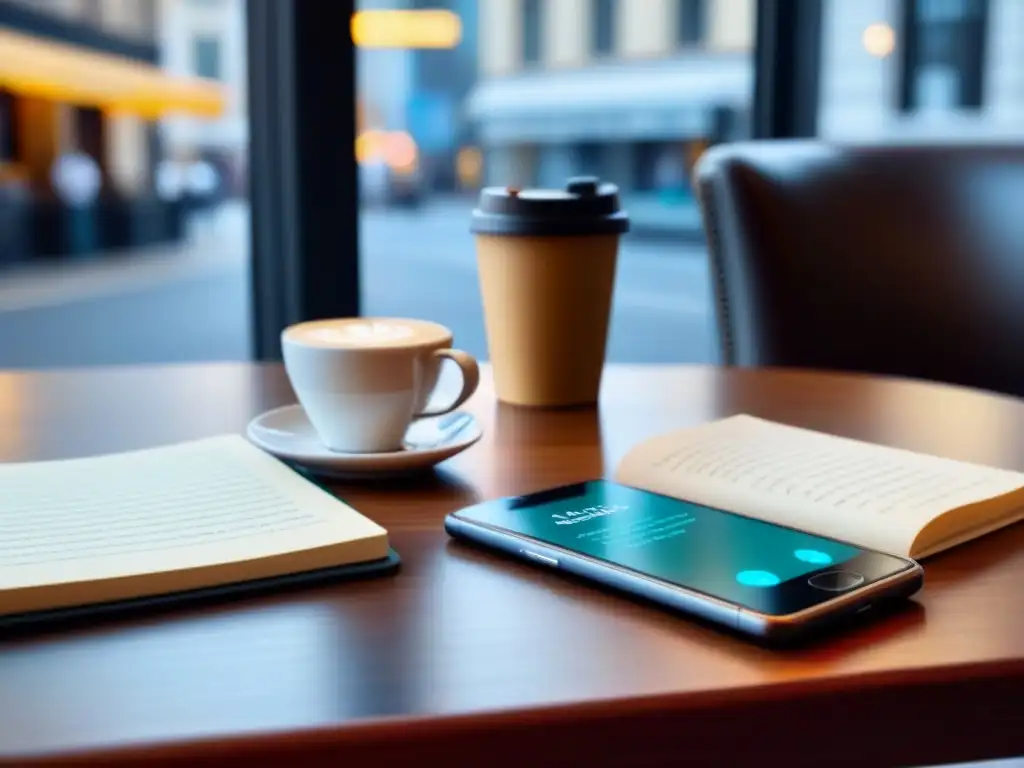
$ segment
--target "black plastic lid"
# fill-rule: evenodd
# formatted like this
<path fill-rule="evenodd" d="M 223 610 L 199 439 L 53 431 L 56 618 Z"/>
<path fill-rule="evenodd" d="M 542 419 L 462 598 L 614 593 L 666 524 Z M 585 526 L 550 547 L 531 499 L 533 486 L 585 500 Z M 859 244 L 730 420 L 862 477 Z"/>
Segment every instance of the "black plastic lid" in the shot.
<path fill-rule="evenodd" d="M 594 177 L 578 177 L 568 180 L 564 190 L 538 189 L 521 190 L 504 187 L 489 187 L 481 191 L 477 207 L 473 212 L 471 231 L 475 234 L 517 236 L 560 236 L 600 234 L 621 234 L 629 230 L 629 216 L 619 208 L 618 188 L 614 184 L 604 183 Z"/>

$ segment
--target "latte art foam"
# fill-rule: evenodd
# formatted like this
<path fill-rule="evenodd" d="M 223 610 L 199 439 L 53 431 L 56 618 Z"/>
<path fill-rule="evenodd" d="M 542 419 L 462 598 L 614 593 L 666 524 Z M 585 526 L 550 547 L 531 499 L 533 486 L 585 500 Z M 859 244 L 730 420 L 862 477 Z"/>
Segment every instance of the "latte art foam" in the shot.
<path fill-rule="evenodd" d="M 358 344 L 372 345 L 409 339 L 415 336 L 414 330 L 408 326 L 383 322 L 361 322 L 357 323 L 349 323 L 333 326 L 326 326 L 310 329 L 305 335 L 309 340 L 330 344 L 354 345 Z"/>
<path fill-rule="evenodd" d="M 293 326 L 286 331 L 286 335 L 292 342 L 320 347 L 346 349 L 365 349 L 414 346 L 427 343 L 438 343 L 451 338 L 451 334 L 446 328 L 430 322 L 400 319 L 346 318 L 346 319 L 314 321 Z"/>

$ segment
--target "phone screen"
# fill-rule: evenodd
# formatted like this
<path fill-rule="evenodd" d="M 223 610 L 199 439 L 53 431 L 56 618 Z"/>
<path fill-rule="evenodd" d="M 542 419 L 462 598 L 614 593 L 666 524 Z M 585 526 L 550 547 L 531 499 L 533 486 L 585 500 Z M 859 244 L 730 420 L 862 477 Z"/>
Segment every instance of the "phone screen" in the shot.
<path fill-rule="evenodd" d="M 807 579 L 816 573 L 852 564 L 871 581 L 907 567 L 908 562 L 822 537 L 685 501 L 653 494 L 606 481 L 594 481 L 563 489 L 481 505 L 464 512 L 460 516 L 570 550 L 762 612 L 783 614 L 836 596 L 807 588 Z"/>

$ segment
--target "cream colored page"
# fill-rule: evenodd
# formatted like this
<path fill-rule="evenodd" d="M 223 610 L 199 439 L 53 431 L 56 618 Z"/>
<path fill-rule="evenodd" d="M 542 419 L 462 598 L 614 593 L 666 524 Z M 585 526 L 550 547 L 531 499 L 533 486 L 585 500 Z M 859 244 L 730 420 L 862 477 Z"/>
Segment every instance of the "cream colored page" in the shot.
<path fill-rule="evenodd" d="M 908 554 L 916 536 L 923 526 L 945 511 L 1003 494 L 1024 486 L 1024 475 L 847 439 L 741 415 L 654 438 L 639 445 L 624 458 L 616 475 L 619 482 L 722 508 L 885 551 Z"/>
<path fill-rule="evenodd" d="M 252 559 L 360 539 L 385 536 L 382 528 L 234 434 L 154 449 L 100 457 L 40 463 L 0 465 L 0 607 L 4 589 L 154 573 Z"/>

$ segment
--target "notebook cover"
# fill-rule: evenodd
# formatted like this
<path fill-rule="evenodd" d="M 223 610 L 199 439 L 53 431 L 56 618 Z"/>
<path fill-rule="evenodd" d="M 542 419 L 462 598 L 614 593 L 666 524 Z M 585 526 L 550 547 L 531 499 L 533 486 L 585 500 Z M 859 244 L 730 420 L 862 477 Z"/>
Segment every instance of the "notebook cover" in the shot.
<path fill-rule="evenodd" d="M 120 601 L 85 605 L 5 616 L 0 616 L 0 635 L 74 628 L 104 620 L 153 613 L 175 608 L 192 608 L 225 602 L 229 600 L 277 593 L 289 590 L 393 575 L 399 570 L 401 562 L 398 554 L 391 548 L 388 556 L 383 559 L 198 589 L 129 599 Z"/>

